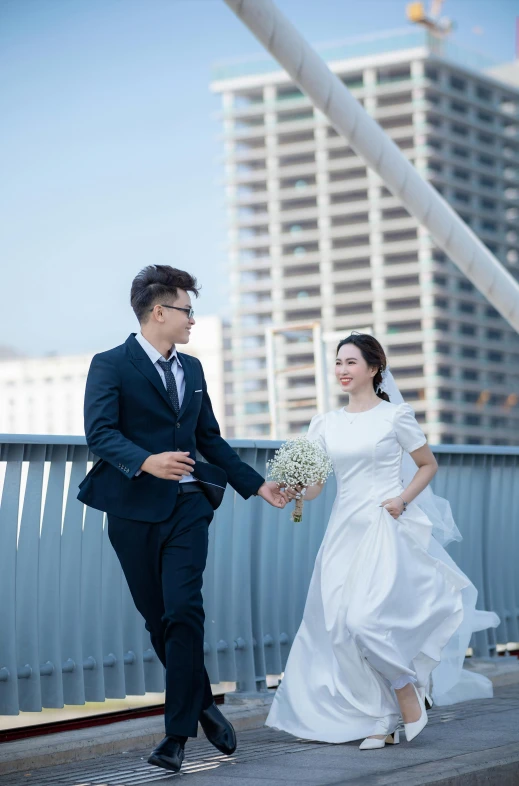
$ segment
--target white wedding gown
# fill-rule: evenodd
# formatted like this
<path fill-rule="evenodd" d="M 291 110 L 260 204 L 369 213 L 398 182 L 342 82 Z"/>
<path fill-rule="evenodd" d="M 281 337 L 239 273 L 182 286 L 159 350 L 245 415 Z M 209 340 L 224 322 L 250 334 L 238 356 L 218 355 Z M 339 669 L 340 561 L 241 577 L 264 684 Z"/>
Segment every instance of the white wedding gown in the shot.
<path fill-rule="evenodd" d="M 499 624 L 499 619 L 494 613 L 475 611 L 476 589 L 431 535 L 432 523 L 415 502 L 396 521 L 379 503 L 402 492 L 401 465 L 403 451 L 412 452 L 427 442 L 409 404 L 393 404 L 383 400 L 373 409 L 354 415 L 342 409 L 313 417 L 307 437 L 318 441 L 332 460 L 337 483 L 337 494 L 324 538 L 316 558 L 301 625 L 293 643 L 282 682 L 276 692 L 266 725 L 306 739 L 340 743 L 394 730 L 400 715 L 394 689 L 407 681 L 426 687 L 433 669 L 443 660 L 438 670 L 442 684 L 435 698 L 444 693 L 444 704 L 467 698 L 492 696 L 492 684 L 481 675 L 461 673 L 463 655 L 472 632 Z"/>

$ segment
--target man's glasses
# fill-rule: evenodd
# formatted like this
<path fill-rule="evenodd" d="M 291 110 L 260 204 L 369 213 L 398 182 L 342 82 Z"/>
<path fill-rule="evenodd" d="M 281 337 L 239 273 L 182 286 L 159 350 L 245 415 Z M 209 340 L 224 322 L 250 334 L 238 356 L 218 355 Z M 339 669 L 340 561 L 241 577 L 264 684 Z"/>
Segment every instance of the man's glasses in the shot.
<path fill-rule="evenodd" d="M 188 308 L 181 307 L 177 307 L 164 304 L 161 304 L 161 307 L 182 311 L 183 312 L 187 315 L 188 319 L 192 319 L 194 316 L 194 311 L 192 307 Z M 153 312 L 153 308 L 149 310 Z"/>

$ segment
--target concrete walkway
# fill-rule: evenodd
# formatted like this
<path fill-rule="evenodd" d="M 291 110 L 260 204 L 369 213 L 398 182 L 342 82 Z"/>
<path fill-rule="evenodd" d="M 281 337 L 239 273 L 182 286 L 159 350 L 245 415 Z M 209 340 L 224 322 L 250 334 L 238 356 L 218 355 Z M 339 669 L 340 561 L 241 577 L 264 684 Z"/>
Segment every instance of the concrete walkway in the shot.
<path fill-rule="evenodd" d="M 188 742 L 183 770 L 178 776 L 147 765 L 148 748 L 36 769 L 20 769 L 0 776 L 0 786 L 134 786 L 183 780 L 189 786 L 295 786 L 313 785 L 412 786 L 431 784 L 438 786 L 519 786 L 519 685 L 497 687 L 494 699 L 470 702 L 432 710 L 429 714 L 429 724 L 421 735 L 410 744 L 406 742 L 377 751 L 359 751 L 357 743 L 334 745 L 305 741 L 265 728 L 243 730 L 238 733 L 238 751 L 231 757 L 222 756 L 202 737 Z M 6 761 L 8 746 L 20 743 L 5 743 L 0 748 L 0 760 Z M 49 738 L 40 738 L 40 743 L 50 743 Z"/>

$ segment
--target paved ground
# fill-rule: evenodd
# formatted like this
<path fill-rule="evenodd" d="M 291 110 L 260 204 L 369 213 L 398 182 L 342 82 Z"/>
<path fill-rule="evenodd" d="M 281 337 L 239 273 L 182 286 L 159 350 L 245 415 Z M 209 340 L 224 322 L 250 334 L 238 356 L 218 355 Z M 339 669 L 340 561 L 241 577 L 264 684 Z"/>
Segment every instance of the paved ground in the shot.
<path fill-rule="evenodd" d="M 305 741 L 265 728 L 239 732 L 238 751 L 231 757 L 221 756 L 203 737 L 188 743 L 183 771 L 177 776 L 147 765 L 148 750 L 134 751 L 34 770 L 14 772 L 0 777 L 0 786 L 132 786 L 182 780 L 189 786 L 303 786 L 325 786 L 333 784 L 348 786 L 415 786 L 432 783 L 443 786 L 519 786 L 519 685 L 496 688 L 493 700 L 471 702 L 431 710 L 428 727 L 410 745 L 406 742 L 377 751 L 359 751 L 357 743 L 334 745 Z"/>

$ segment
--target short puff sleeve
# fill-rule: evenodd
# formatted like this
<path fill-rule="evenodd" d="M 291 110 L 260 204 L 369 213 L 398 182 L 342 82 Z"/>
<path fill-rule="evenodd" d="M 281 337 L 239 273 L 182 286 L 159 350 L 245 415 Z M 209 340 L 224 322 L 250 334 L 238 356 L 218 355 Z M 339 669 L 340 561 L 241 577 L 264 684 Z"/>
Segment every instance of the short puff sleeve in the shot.
<path fill-rule="evenodd" d="M 398 442 L 405 451 L 411 453 L 428 443 L 426 437 L 416 419 L 412 408 L 408 403 L 403 403 L 397 406 L 394 421 L 394 428 Z"/>
<path fill-rule="evenodd" d="M 316 441 L 322 449 L 326 451 L 324 421 L 324 414 L 318 414 L 313 417 L 310 424 L 306 437 L 312 441 Z"/>

